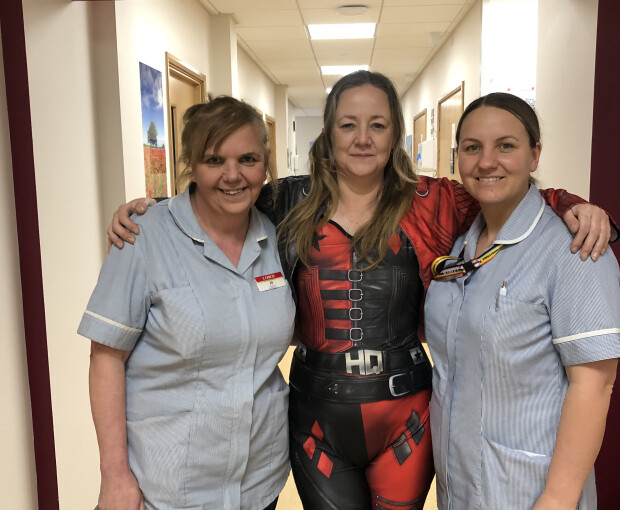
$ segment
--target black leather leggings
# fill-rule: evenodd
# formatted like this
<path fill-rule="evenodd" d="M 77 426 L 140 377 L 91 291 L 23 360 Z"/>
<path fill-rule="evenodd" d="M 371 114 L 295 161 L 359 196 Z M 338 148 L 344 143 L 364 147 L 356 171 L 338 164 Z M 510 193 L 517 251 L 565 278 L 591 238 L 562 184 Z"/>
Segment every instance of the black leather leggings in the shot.
<path fill-rule="evenodd" d="M 276 498 L 269 506 L 264 509 L 265 510 L 275 510 L 277 504 L 278 498 Z"/>

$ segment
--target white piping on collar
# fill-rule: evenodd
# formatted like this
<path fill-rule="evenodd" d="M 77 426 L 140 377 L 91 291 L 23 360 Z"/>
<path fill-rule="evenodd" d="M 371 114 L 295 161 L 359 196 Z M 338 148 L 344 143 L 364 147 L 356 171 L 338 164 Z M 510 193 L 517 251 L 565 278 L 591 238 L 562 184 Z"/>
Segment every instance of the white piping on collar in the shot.
<path fill-rule="evenodd" d="M 182 231 L 190 238 L 195 241 L 200 243 L 205 244 L 205 239 L 197 238 L 191 235 L 184 227 L 172 210 L 172 203 L 178 195 L 177 195 L 169 199 L 168 203 L 168 207 L 170 214 L 174 217 L 175 222 Z M 265 235 L 260 235 L 255 238 L 255 241 L 258 242 L 268 239 L 268 234 L 263 234 Z"/>
<path fill-rule="evenodd" d="M 178 195 L 177 195 L 169 199 L 168 204 L 168 208 L 170 213 L 174 219 L 176 224 L 180 228 L 183 233 L 193 240 L 200 243 L 205 244 L 205 240 L 203 239 L 197 238 L 193 236 L 185 229 L 183 225 L 174 213 L 172 209 L 172 204 Z"/>
<path fill-rule="evenodd" d="M 541 218 L 544 211 L 546 205 L 545 201 L 541 199 L 542 203 L 540 208 L 537 214 L 532 223 L 526 232 L 517 238 L 510 240 L 495 240 L 492 244 L 501 244 L 506 245 L 515 244 L 521 241 L 529 236 L 534 229 Z M 463 243 L 463 247 L 468 246 L 468 241 L 466 238 Z"/>
<path fill-rule="evenodd" d="M 541 206 L 537 214 L 532 223 L 526 232 L 519 237 L 511 240 L 495 240 L 493 244 L 515 244 L 521 241 L 529 236 L 532 232 L 540 220 L 545 209 L 546 205 L 545 201 L 541 199 Z"/>

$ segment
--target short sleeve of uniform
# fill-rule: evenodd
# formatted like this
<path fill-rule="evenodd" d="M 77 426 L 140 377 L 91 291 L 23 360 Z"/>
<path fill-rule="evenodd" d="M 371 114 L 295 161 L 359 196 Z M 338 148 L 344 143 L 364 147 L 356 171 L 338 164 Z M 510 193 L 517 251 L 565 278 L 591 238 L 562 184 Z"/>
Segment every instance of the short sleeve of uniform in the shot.
<path fill-rule="evenodd" d="M 559 352 L 564 365 L 574 365 L 620 357 L 620 274 L 614 254 L 609 250 L 595 262 L 589 259 L 582 261 L 577 254 L 571 254 L 569 250 L 569 238 L 564 242 L 558 243 L 554 251 L 554 260 L 550 265 L 549 281 L 550 291 L 550 312 L 553 341 Z"/>
<path fill-rule="evenodd" d="M 78 333 L 96 342 L 121 350 L 132 350 L 145 325 L 149 304 L 146 287 L 147 283 L 146 264 L 139 239 L 137 235 L 135 245 L 126 244 L 122 250 L 113 247 L 102 266 L 98 281 L 89 301 L 78 329 Z"/>

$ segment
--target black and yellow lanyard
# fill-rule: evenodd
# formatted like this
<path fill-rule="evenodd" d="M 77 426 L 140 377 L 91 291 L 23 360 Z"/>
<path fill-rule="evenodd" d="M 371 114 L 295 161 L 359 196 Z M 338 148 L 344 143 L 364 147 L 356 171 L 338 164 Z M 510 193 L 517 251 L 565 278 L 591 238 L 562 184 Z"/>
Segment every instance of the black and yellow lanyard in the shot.
<path fill-rule="evenodd" d="M 494 258 L 504 245 L 502 244 L 497 244 L 491 246 L 478 257 L 465 262 L 463 258 L 465 246 L 458 257 L 448 256 L 441 256 L 435 259 L 431 266 L 432 276 L 434 280 L 450 280 L 457 279 L 487 263 Z"/>

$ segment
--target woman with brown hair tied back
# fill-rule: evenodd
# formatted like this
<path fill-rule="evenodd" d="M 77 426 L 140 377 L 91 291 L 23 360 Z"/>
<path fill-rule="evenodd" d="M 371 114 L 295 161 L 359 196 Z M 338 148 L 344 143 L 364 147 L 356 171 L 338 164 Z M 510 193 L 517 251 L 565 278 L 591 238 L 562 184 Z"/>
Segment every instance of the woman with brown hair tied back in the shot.
<path fill-rule="evenodd" d="M 464 111 L 456 131 L 459 168 L 464 187 L 479 202 L 482 210 L 468 231 L 457 240 L 450 256 L 441 257 L 433 266 L 434 276 L 425 305 L 426 335 L 434 363 L 431 423 L 439 509 L 518 510 L 597 509 L 593 466 L 601 445 L 620 352 L 620 273 L 613 253 L 606 253 L 595 261 L 582 261 L 568 250 L 572 240 L 569 230 L 544 202 L 531 178 L 539 163 L 542 147 L 537 115 L 527 102 L 511 94 L 493 93 L 473 101 Z"/>

